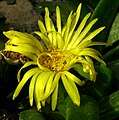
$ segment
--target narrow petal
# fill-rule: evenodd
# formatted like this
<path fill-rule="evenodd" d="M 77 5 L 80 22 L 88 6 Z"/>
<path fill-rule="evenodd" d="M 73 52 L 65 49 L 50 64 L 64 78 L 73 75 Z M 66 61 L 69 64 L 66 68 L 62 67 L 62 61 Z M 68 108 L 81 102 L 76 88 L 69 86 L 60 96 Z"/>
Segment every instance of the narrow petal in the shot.
<path fill-rule="evenodd" d="M 20 75 L 22 70 L 27 67 L 31 65 L 37 65 L 35 62 L 31 61 L 30 62 L 26 62 L 20 69 L 17 74 L 17 79 L 19 83 L 20 81 Z"/>
<path fill-rule="evenodd" d="M 52 45 L 53 47 L 57 47 L 57 38 L 56 34 L 57 34 L 55 27 L 51 19 L 51 26 L 52 32 L 51 30 L 52 36 Z"/>
<path fill-rule="evenodd" d="M 82 61 L 80 58 L 78 62 L 82 64 L 84 66 L 82 67 L 88 66 L 88 69 L 90 69 L 92 74 L 90 77 L 91 77 L 91 81 L 94 81 L 95 83 L 96 77 L 96 73 L 93 65 L 88 62 L 84 59 L 82 57 Z M 83 69 L 84 69 L 84 68 L 83 67 Z"/>
<path fill-rule="evenodd" d="M 52 85 L 52 92 L 57 85 L 60 79 L 61 73 L 59 72 L 55 75 Z"/>
<path fill-rule="evenodd" d="M 39 79 L 36 79 L 35 89 L 34 96 L 37 108 L 39 111 L 41 108 L 41 102 L 39 100 L 39 84 L 38 83 Z M 39 75 L 40 75 L 40 74 L 39 73 Z"/>
<path fill-rule="evenodd" d="M 51 102 L 52 108 L 53 112 L 54 111 L 56 107 L 57 103 L 58 91 L 58 83 L 52 95 L 52 102 L 51 100 L 52 104 Z"/>
<path fill-rule="evenodd" d="M 65 74 L 67 77 L 69 79 L 74 82 L 75 82 L 80 86 L 84 85 L 85 83 L 85 81 L 81 81 L 81 80 L 71 73 L 67 71 L 64 71 L 63 74 Z"/>
<path fill-rule="evenodd" d="M 80 98 L 78 90 L 74 82 L 69 79 L 64 75 L 62 73 L 62 76 L 61 76 L 63 84 L 68 94 L 72 100 L 73 102 L 74 103 L 79 106 L 80 106 Z"/>
<path fill-rule="evenodd" d="M 36 81 L 38 76 L 40 72 L 36 73 L 32 78 L 29 86 L 29 98 L 30 104 L 32 107 L 33 103 L 33 97 L 35 86 Z"/>
<path fill-rule="evenodd" d="M 47 31 L 47 32 L 51 32 L 52 31 L 51 24 L 51 19 L 49 17 L 49 10 L 46 6 L 45 11 L 45 23 Z M 52 43 L 52 33 L 49 33 L 48 36 L 51 43 Z"/>
<path fill-rule="evenodd" d="M 91 40 L 93 38 L 105 28 L 106 27 L 101 27 L 97 29 L 89 34 L 83 41 Z"/>
<path fill-rule="evenodd" d="M 47 47 L 49 46 L 50 42 L 49 38 L 44 34 L 38 31 L 34 31 L 36 32 L 32 32 L 38 35 L 43 41 Z"/>
<path fill-rule="evenodd" d="M 55 72 L 51 72 L 51 75 L 49 77 L 45 87 L 44 93 L 40 98 L 41 101 L 48 98 L 51 94 L 52 92 L 52 90 L 51 90 L 53 86 L 53 81 L 55 74 Z"/>
<path fill-rule="evenodd" d="M 10 39 L 10 43 L 12 44 L 13 42 L 15 44 L 17 42 L 24 42 L 22 43 L 26 44 L 24 43 L 31 44 L 37 47 L 37 49 L 41 48 L 39 49 L 42 50 L 42 46 L 38 40 L 32 35 L 27 33 L 17 32 L 19 31 L 10 30 L 12 31 L 3 32 L 4 35 Z"/>
<path fill-rule="evenodd" d="M 43 72 L 38 76 L 37 80 L 38 79 L 36 83 L 36 85 L 39 85 L 38 89 L 37 87 L 38 91 L 37 89 L 38 95 L 38 100 L 39 102 L 44 100 L 41 98 L 44 94 L 46 87 L 48 81 L 51 74 L 51 72 Z"/>
<path fill-rule="evenodd" d="M 56 21 L 57 19 L 56 23 L 57 21 L 57 25 L 58 33 L 62 34 L 61 33 L 61 19 L 60 10 L 58 6 L 56 8 Z"/>
<path fill-rule="evenodd" d="M 75 42 L 72 47 L 76 47 L 80 42 L 82 42 L 83 39 L 87 34 L 91 28 L 97 21 L 99 19 L 95 18 L 97 19 L 92 20 L 85 28 L 78 37 L 76 41 Z"/>
<path fill-rule="evenodd" d="M 94 51 L 85 51 L 87 50 L 80 52 L 79 55 L 85 55 L 83 56 L 87 55 L 92 57 L 98 61 L 104 64 L 106 63 L 102 60 L 102 59 L 98 57 Z"/>
<path fill-rule="evenodd" d="M 63 36 L 62 38 L 61 34 L 57 33 L 57 37 L 56 35 L 57 39 L 57 45 L 60 50 L 62 50 L 62 47 L 63 49 L 65 42 L 64 44 Z"/>
<path fill-rule="evenodd" d="M 17 46 L 6 45 L 5 47 L 5 51 L 10 51 L 17 52 L 29 58 L 34 61 L 36 61 L 37 57 L 36 53 L 34 52 L 28 52 L 30 51 L 25 48 L 26 49 L 22 49 L 25 47 L 21 47 L 21 48 Z"/>
<path fill-rule="evenodd" d="M 30 53 L 30 52 L 37 55 L 40 54 L 41 52 L 40 50 L 36 48 L 35 46 L 33 46 L 32 44 L 26 44 L 26 43 L 18 43 L 18 44 L 13 44 L 12 46 L 11 44 L 8 44 L 5 46 L 6 49 L 8 48 L 10 49 L 11 48 L 11 51 L 13 46 L 13 49 L 18 49 L 19 51 L 25 51 L 25 52 L 29 52 Z M 10 47 L 10 48 L 9 47 Z M 20 49 L 20 50 L 19 49 Z"/>
<path fill-rule="evenodd" d="M 86 41 L 80 44 L 75 48 L 70 50 L 71 53 L 77 55 L 78 54 L 84 49 L 90 45 L 91 41 Z"/>
<path fill-rule="evenodd" d="M 15 91 L 13 96 L 13 100 L 17 97 L 24 85 L 28 80 L 29 78 L 33 76 L 33 75 L 39 71 L 39 68 L 35 68 L 31 69 L 25 73 L 21 81 L 18 85 Z"/>
<path fill-rule="evenodd" d="M 72 48 L 72 46 L 75 42 L 83 29 L 86 23 L 88 18 L 90 17 L 91 13 L 88 13 L 83 19 L 80 24 L 76 31 L 75 31 L 73 36 L 72 39 L 68 45 L 68 48 Z"/>
<path fill-rule="evenodd" d="M 70 27 L 72 20 L 72 16 L 73 18 L 72 13 L 73 12 L 72 10 L 67 20 L 66 27 L 66 29 L 63 36 L 65 43 L 64 49 L 65 49 L 69 42 L 68 38 Z"/>
<path fill-rule="evenodd" d="M 46 34 L 47 32 L 45 27 L 42 21 L 40 20 L 38 20 L 38 25 L 40 29 L 41 33 L 45 34 L 44 33 Z"/>
<path fill-rule="evenodd" d="M 90 46 L 99 45 L 111 46 L 111 44 L 103 42 L 92 42 L 88 45 Z"/>
<path fill-rule="evenodd" d="M 81 8 L 82 4 L 80 3 L 76 11 L 76 14 L 73 20 L 72 21 L 69 34 L 68 37 L 68 41 L 70 39 L 73 33 L 78 22 L 80 16 Z"/>

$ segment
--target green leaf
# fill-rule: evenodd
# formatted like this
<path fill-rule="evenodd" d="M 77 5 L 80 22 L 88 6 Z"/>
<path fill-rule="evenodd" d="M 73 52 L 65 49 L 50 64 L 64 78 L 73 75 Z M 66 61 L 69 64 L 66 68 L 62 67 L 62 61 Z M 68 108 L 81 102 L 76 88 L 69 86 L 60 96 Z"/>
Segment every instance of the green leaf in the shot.
<path fill-rule="evenodd" d="M 119 117 L 119 91 L 118 91 L 114 93 L 113 93 L 110 95 L 101 99 L 99 102 L 100 116 L 100 120 L 113 120 L 118 117 Z"/>
<path fill-rule="evenodd" d="M 81 95 L 81 106 L 79 106 L 79 107 L 74 104 L 73 103 L 69 97 L 67 97 L 66 102 L 66 120 L 99 120 L 99 110 L 95 100 L 92 98 L 86 95 Z"/>
<path fill-rule="evenodd" d="M 101 66 L 96 67 L 97 77 L 96 82 L 90 82 L 86 84 L 84 89 L 83 92 L 89 95 L 95 97 L 93 98 L 98 99 L 106 95 L 110 92 L 110 90 L 112 83 L 112 71 L 106 66 L 102 64 Z"/>
<path fill-rule="evenodd" d="M 104 32 L 102 32 L 97 36 L 96 36 L 94 40 L 97 41 L 104 41 L 108 40 L 106 38 L 110 29 L 111 26 L 115 17 L 119 4 L 119 0 L 100 0 L 100 1 L 96 7 L 90 19 L 91 20 L 95 19 L 93 18 L 97 18 L 99 19 L 95 26 L 92 28 L 94 29 L 98 28 L 102 26 L 103 26 L 107 27 L 102 31 Z"/>
<path fill-rule="evenodd" d="M 107 63 L 118 59 L 119 57 L 119 45 L 117 45 L 117 46 L 106 53 L 103 57 L 105 62 Z"/>
<path fill-rule="evenodd" d="M 114 21 L 109 34 L 108 41 L 106 42 L 110 43 L 113 43 L 119 40 L 119 13 L 118 13 Z"/>
<path fill-rule="evenodd" d="M 54 111 L 56 112 L 49 112 L 46 117 L 47 119 L 48 120 L 64 120 L 66 119 L 62 116 L 60 112 Z"/>
<path fill-rule="evenodd" d="M 113 76 L 114 80 L 113 78 L 113 89 L 115 90 L 119 90 L 119 59 L 114 61 L 113 61 L 108 64 L 109 68 L 112 70 Z"/>
<path fill-rule="evenodd" d="M 21 112 L 19 116 L 19 120 L 45 120 L 45 119 L 41 112 L 38 112 L 38 111 L 34 109 L 29 109 L 31 110 L 28 110 Z"/>

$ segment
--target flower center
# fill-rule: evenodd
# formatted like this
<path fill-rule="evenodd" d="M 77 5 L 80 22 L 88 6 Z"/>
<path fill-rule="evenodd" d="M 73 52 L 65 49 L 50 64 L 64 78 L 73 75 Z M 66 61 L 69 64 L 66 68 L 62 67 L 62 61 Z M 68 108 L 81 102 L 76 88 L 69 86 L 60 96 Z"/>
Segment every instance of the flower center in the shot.
<path fill-rule="evenodd" d="M 67 63 L 66 60 L 68 54 L 65 52 L 61 52 L 54 49 L 50 50 L 46 51 L 48 52 L 44 52 L 44 55 L 42 52 L 42 54 L 39 58 L 39 63 L 43 66 L 50 69 L 50 70 L 58 72 L 59 71 L 63 70 L 65 64 Z"/>

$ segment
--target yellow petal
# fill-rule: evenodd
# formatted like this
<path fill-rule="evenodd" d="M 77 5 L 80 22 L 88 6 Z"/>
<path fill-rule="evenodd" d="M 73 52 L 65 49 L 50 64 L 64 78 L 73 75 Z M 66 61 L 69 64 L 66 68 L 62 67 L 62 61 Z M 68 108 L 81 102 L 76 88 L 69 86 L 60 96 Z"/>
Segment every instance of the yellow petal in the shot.
<path fill-rule="evenodd" d="M 47 31 L 47 32 L 51 32 L 52 30 L 51 23 L 51 19 L 49 17 L 49 10 L 46 6 L 45 11 L 45 23 Z M 51 43 L 52 43 L 52 33 L 49 33 L 48 36 Z"/>
<path fill-rule="evenodd" d="M 78 62 L 82 64 L 84 68 L 83 68 L 84 70 L 86 66 L 87 68 L 87 65 L 89 70 L 90 68 L 92 75 L 90 76 L 92 81 L 95 81 L 96 79 L 96 73 L 93 65 L 88 62 L 84 59 L 82 58 L 81 60 L 80 58 Z"/>
<path fill-rule="evenodd" d="M 65 43 L 64 42 L 63 38 L 62 38 L 61 34 L 57 33 L 56 35 L 57 39 L 57 44 L 59 49 L 62 50 L 62 48 L 63 48 Z"/>
<path fill-rule="evenodd" d="M 87 34 L 91 28 L 97 21 L 99 19 L 95 18 L 97 19 L 92 20 L 84 29 L 78 37 L 76 41 L 75 42 L 72 47 L 76 47 L 83 39 Z"/>
<path fill-rule="evenodd" d="M 39 111 L 41 108 L 41 102 L 39 100 L 39 84 L 36 83 L 40 80 L 38 79 L 36 80 L 35 89 L 34 96 L 37 108 Z"/>
<path fill-rule="evenodd" d="M 86 23 L 88 18 L 90 17 L 91 13 L 88 13 L 83 19 L 80 24 L 76 31 L 75 31 L 73 36 L 72 39 L 68 45 L 67 49 L 68 48 L 72 48 L 73 43 L 74 44 L 77 39 L 77 38 L 80 34 L 84 27 Z"/>
<path fill-rule="evenodd" d="M 48 98 L 51 94 L 52 92 L 53 83 L 53 79 L 55 74 L 54 72 L 51 72 L 51 75 L 50 75 L 46 84 L 45 89 L 43 94 L 40 98 L 41 101 Z"/>
<path fill-rule="evenodd" d="M 38 35 L 39 37 L 40 35 L 40 37 L 43 41 L 47 47 L 48 47 L 50 43 L 49 44 L 50 40 L 47 36 L 47 35 L 44 34 L 40 32 L 36 31 L 34 32 L 32 32 Z"/>
<path fill-rule="evenodd" d="M 52 21 L 51 22 L 51 26 L 52 32 L 51 30 L 52 36 L 52 45 L 53 47 L 57 47 L 57 39 L 56 35 L 57 33 L 54 25 Z"/>
<path fill-rule="evenodd" d="M 92 42 L 88 45 L 91 46 L 98 45 L 102 45 L 111 46 L 111 44 L 103 42 Z"/>
<path fill-rule="evenodd" d="M 29 86 L 29 98 L 30 104 L 32 107 L 33 103 L 33 95 L 36 81 L 38 76 L 40 72 L 36 73 L 32 78 Z"/>
<path fill-rule="evenodd" d="M 47 32 L 45 27 L 42 21 L 40 20 L 38 20 L 38 25 L 39 27 L 41 32 L 46 34 Z"/>
<path fill-rule="evenodd" d="M 95 51 L 83 50 L 83 51 L 79 53 L 79 55 L 83 55 L 86 56 L 84 55 L 88 56 L 87 55 L 92 57 L 98 61 L 104 64 L 106 63 L 102 60 L 102 59 L 98 57 L 96 52 Z"/>
<path fill-rule="evenodd" d="M 61 73 L 60 72 L 56 73 L 56 74 L 53 81 L 52 86 L 52 92 L 54 89 L 57 85 L 60 79 Z"/>
<path fill-rule="evenodd" d="M 18 85 L 15 91 L 13 96 L 13 100 L 17 97 L 24 85 L 28 80 L 29 78 L 33 76 L 33 75 L 39 71 L 39 68 L 35 68 L 31 69 L 25 73 L 21 81 Z"/>
<path fill-rule="evenodd" d="M 39 80 L 37 80 L 36 85 L 40 85 L 39 86 L 37 89 L 39 90 L 37 90 L 38 94 L 38 100 L 39 102 L 44 100 L 42 99 L 45 91 L 48 80 L 51 74 L 51 72 L 43 72 L 40 74 L 39 75 L 37 79 Z M 41 97 L 42 97 L 42 98 L 41 99 Z"/>
<path fill-rule="evenodd" d="M 80 3 L 76 11 L 76 14 L 73 20 L 72 21 L 69 34 L 68 37 L 68 41 L 70 39 L 72 35 L 77 24 L 80 16 L 81 8 L 82 4 Z"/>
<path fill-rule="evenodd" d="M 88 41 L 84 42 L 80 44 L 75 48 L 70 50 L 71 53 L 77 55 L 78 54 L 84 49 L 88 46 L 90 45 L 91 41 Z"/>
<path fill-rule="evenodd" d="M 26 62 L 20 69 L 17 74 L 17 79 L 19 83 L 20 81 L 20 76 L 22 69 L 23 69 L 31 65 L 37 65 L 35 62 L 31 61 L 30 62 Z"/>
<path fill-rule="evenodd" d="M 74 82 L 69 79 L 64 75 L 62 73 L 61 79 L 62 77 L 63 86 L 64 84 L 65 89 L 72 100 L 73 102 L 74 103 L 79 106 L 80 104 L 80 98 L 78 90 Z"/>
<path fill-rule="evenodd" d="M 10 51 L 17 52 L 29 58 L 34 61 L 36 61 L 37 57 L 36 52 L 35 54 L 34 49 L 31 53 L 30 50 L 27 49 L 23 47 L 14 46 L 10 45 L 6 45 L 5 47 L 5 51 Z M 26 47 L 29 48 L 31 47 Z"/>
<path fill-rule="evenodd" d="M 57 19 L 56 23 L 57 21 L 57 25 L 58 33 L 62 34 L 61 33 L 61 19 L 60 10 L 58 6 L 56 8 L 56 21 Z"/>
<path fill-rule="evenodd" d="M 10 47 L 11 47 L 11 51 L 12 49 L 13 46 L 13 49 L 17 49 L 20 51 L 30 52 L 37 55 L 41 53 L 41 50 L 37 49 L 36 47 L 31 44 L 21 43 L 17 43 L 19 44 L 12 44 L 14 45 L 8 44 L 5 46 L 6 49 Z M 20 49 L 21 50 L 19 50 L 19 49 Z"/>
<path fill-rule="evenodd" d="M 101 27 L 97 29 L 90 33 L 83 41 L 91 40 L 93 38 L 105 28 L 106 27 Z"/>
<path fill-rule="evenodd" d="M 52 108 L 53 112 L 54 111 L 56 107 L 57 103 L 58 91 L 58 83 L 52 95 L 52 102 L 51 100 L 52 104 L 51 102 Z"/>
<path fill-rule="evenodd" d="M 67 18 L 66 28 L 63 36 L 65 43 L 65 45 L 63 49 L 65 49 L 69 42 L 68 38 L 70 27 L 72 20 L 72 16 L 73 18 L 72 13 L 74 11 L 70 11 L 72 12 L 69 14 L 68 20 Z"/>
<path fill-rule="evenodd" d="M 16 42 L 20 42 L 25 44 L 25 43 L 34 45 L 35 46 L 37 47 L 35 48 L 42 50 L 43 49 L 42 46 L 38 40 L 32 35 L 27 33 L 17 32 L 19 31 L 10 30 L 12 31 L 3 32 L 4 35 L 10 39 L 10 43 L 13 44 L 11 43 L 15 44 Z"/>
<path fill-rule="evenodd" d="M 67 76 L 67 78 L 74 82 L 75 82 L 80 86 L 84 85 L 85 83 L 85 81 L 81 81 L 81 80 L 71 73 L 67 71 L 63 71 L 65 72 L 61 72 Z"/>

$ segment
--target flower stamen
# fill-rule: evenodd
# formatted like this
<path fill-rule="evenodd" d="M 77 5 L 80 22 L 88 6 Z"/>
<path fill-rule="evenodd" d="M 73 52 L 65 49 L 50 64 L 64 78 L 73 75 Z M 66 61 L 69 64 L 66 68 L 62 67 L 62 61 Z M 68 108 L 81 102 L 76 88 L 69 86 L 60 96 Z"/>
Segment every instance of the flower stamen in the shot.
<path fill-rule="evenodd" d="M 68 54 L 65 52 L 61 52 L 54 49 L 49 50 L 47 52 L 43 53 L 41 53 L 43 54 L 39 56 L 39 62 L 38 60 L 39 64 L 40 64 L 45 67 L 51 70 L 52 71 L 59 72 L 57 71 L 62 71 L 64 67 L 65 64 L 67 63 L 66 60 Z"/>

